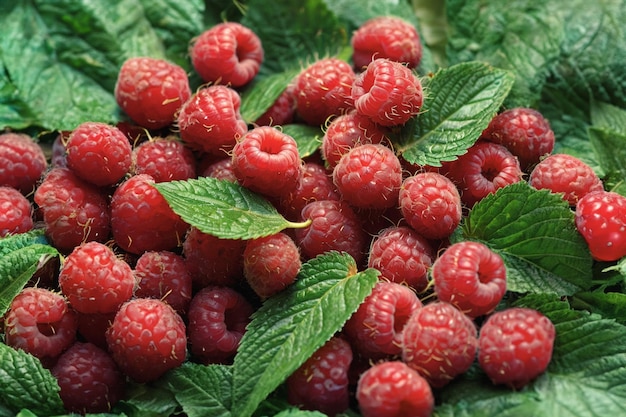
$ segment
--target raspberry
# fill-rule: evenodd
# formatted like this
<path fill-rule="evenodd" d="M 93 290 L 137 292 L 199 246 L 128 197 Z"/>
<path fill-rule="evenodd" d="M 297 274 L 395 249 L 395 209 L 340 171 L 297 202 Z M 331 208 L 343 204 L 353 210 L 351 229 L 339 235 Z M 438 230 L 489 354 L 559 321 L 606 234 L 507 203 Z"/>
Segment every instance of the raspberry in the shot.
<path fill-rule="evenodd" d="M 393 126 L 405 124 L 409 119 L 418 114 L 423 102 L 423 93 L 420 80 L 411 70 L 401 63 L 384 58 L 377 58 L 371 62 L 363 72 L 357 75 L 352 86 L 351 95 L 357 112 L 366 116 L 382 126 Z"/>
<path fill-rule="evenodd" d="M 232 239 L 222 239 L 203 232 L 192 226 L 183 243 L 183 253 L 187 267 L 191 275 L 194 288 L 199 289 L 210 285 L 227 286 L 233 286 L 238 283 L 243 274 L 242 259 L 246 244 L 246 240 Z"/>
<path fill-rule="evenodd" d="M 249 240 L 243 253 L 244 273 L 245 278 L 249 285 L 260 298 L 265 299 L 281 291 L 294 282 L 300 270 L 301 263 L 299 250 L 294 241 L 287 234 L 280 232 L 273 235 Z"/>
<path fill-rule="evenodd" d="M 375 286 L 372 291 L 346 323 L 343 330 L 355 351 L 367 358 L 376 359 L 388 356 L 401 354 L 402 332 L 404 325 L 415 311 L 423 305 L 415 293 L 408 287 L 394 282 L 380 281 Z"/>
<path fill-rule="evenodd" d="M 224 156 L 236 143 L 236 139 L 245 134 L 248 128 L 240 113 L 241 98 L 235 90 L 222 85 L 212 85 L 196 91 L 188 101 L 183 104 L 178 114 L 177 123 L 182 141 L 192 149 L 216 155 Z"/>
<path fill-rule="evenodd" d="M 112 233 L 116 243 L 124 250 L 130 253 L 139 255 L 146 251 L 172 250 L 181 243 L 189 226 L 171 208 L 164 198 L 153 185 L 155 181 L 152 177 L 146 174 L 139 174 L 131 177 L 119 185 L 114 191 L 111 202 L 111 225 Z"/>
<path fill-rule="evenodd" d="M 523 174 L 517 158 L 504 146 L 491 142 L 479 141 L 468 149 L 467 153 L 461 156 L 457 160 L 443 164 L 448 171 L 446 175 L 455 182 L 461 193 L 461 199 L 467 206 L 471 207 L 486 196 L 506 186 L 520 181 Z"/>
<path fill-rule="evenodd" d="M 152 176 L 156 183 L 177 180 L 185 180 L 196 177 L 196 165 L 195 158 L 190 148 L 188 148 L 174 137 L 162 138 L 158 137 L 142 143 L 133 150 L 134 174 L 147 174 Z"/>
<path fill-rule="evenodd" d="M 131 267 L 123 260 L 118 258 L 111 248 L 99 242 L 89 242 L 75 248 L 66 258 L 59 275 L 59 284 L 61 289 L 74 309 L 82 313 L 109 313 L 114 312 L 125 302 L 131 298 L 135 285 L 135 279 Z"/>
<path fill-rule="evenodd" d="M 77 322 L 75 313 L 61 294 L 46 289 L 34 287 L 25 287 L 11 302 L 4 318 L 4 324 L 5 342 L 8 346 L 25 351 L 40 359 L 47 361 L 57 358 L 60 354 L 74 343 L 76 336 Z"/>
<path fill-rule="evenodd" d="M 289 84 L 283 92 L 279 95 L 275 101 L 254 123 L 259 126 L 267 125 L 268 126 L 278 126 L 288 124 L 292 122 L 296 112 L 295 84 Z"/>
<path fill-rule="evenodd" d="M 149 251 L 143 253 L 137 260 L 134 269 L 134 274 L 138 282 L 134 295 L 141 298 L 152 298 L 161 299 L 173 307 L 182 317 L 186 312 L 192 296 L 192 278 L 185 261 L 182 256 L 169 251 Z"/>
<path fill-rule="evenodd" d="M 362 417 L 430 417 L 434 408 L 434 398 L 432 390 L 427 381 L 417 372 L 401 361 L 388 361 L 373 365 L 360 376 L 357 387 L 356 397 Z"/>
<path fill-rule="evenodd" d="M 124 62 L 119 71 L 114 91 L 115 98 L 122 111 L 126 114 L 137 124 L 148 129 L 158 129 L 166 127 L 174 122 L 179 108 L 192 96 L 186 71 L 180 66 L 162 59 L 146 57 L 131 57 Z"/>
<path fill-rule="evenodd" d="M 575 206 L 580 198 L 590 192 L 604 190 L 602 181 L 596 174 L 591 167 L 581 160 L 571 155 L 565 154 L 552 154 L 539 162 L 530 173 L 529 184 L 535 188 L 540 189 L 547 189 L 554 193 L 562 193 L 564 200 L 568 202 L 570 206 Z"/>
<path fill-rule="evenodd" d="M 439 300 L 428 304 L 417 310 L 406 323 L 403 331 L 402 350 L 402 358 L 405 363 L 417 371 L 428 380 L 432 387 L 439 388 L 444 386 L 457 376 L 467 371 L 474 361 L 478 344 L 478 337 L 476 328 L 472 320 L 451 304 Z"/>
<path fill-rule="evenodd" d="M 354 108 L 353 101 L 351 97 L 351 89 L 356 75 L 348 63 L 337 58 L 323 58 L 310 65 L 298 74 L 295 81 L 296 109 L 297 113 L 306 124 L 313 125 L 321 125 L 329 118 L 338 116 Z"/>
<path fill-rule="evenodd" d="M 121 371 L 136 382 L 141 383 L 154 381 L 167 371 L 181 365 L 186 358 L 187 350 L 186 327 L 181 317 L 167 304 L 161 300 L 140 298 L 135 298 L 122 305 L 116 314 L 111 326 L 107 331 L 106 338 L 111 355 Z"/>
<path fill-rule="evenodd" d="M 209 286 L 198 291 L 191 301 L 188 314 L 189 323 L 187 330 L 192 354 L 203 363 L 225 363 L 230 361 L 235 354 L 253 312 L 253 307 L 242 294 L 232 288 L 216 286 Z"/>
<path fill-rule="evenodd" d="M 409 225 L 421 235 L 429 239 L 444 239 L 451 235 L 461 221 L 462 213 L 461 198 L 455 184 L 444 175 L 434 172 L 425 172 L 416 174 L 405 179 L 401 186 L 398 199 L 402 215 Z"/>
<path fill-rule="evenodd" d="M 110 326 L 114 318 L 117 311 L 110 313 L 96 313 L 88 314 L 77 312 L 78 326 L 78 335 L 82 338 L 80 339 L 93 344 L 107 351 L 108 348 L 106 340 L 106 332 Z"/>
<path fill-rule="evenodd" d="M 132 148 L 128 139 L 121 130 L 114 126 L 98 122 L 84 122 L 75 128 L 70 135 L 66 145 L 67 153 L 67 165 L 79 178 L 98 186 L 110 186 L 115 184 L 119 181 L 129 172 L 132 162 Z"/>
<path fill-rule="evenodd" d="M 327 200 L 319 200 L 308 204 L 302 209 L 301 219 L 311 219 L 311 224 L 305 228 L 295 229 L 295 240 L 305 258 L 311 259 L 325 252 L 333 250 L 347 253 L 353 257 L 358 265 L 364 259 L 367 245 L 367 236 L 363 230 L 356 215 L 350 206 L 345 201 Z"/>
<path fill-rule="evenodd" d="M 206 83 L 219 83 L 239 87 L 246 85 L 257 75 L 264 58 L 264 51 L 259 37 L 250 29 L 236 22 L 224 22 L 216 25 L 205 31 L 192 41 L 190 52 L 192 63 L 195 70 Z"/>
<path fill-rule="evenodd" d="M 493 311 L 506 292 L 506 269 L 502 258 L 485 245 L 479 242 L 463 241 L 451 245 L 435 260 L 432 270 L 432 275 L 434 282 L 434 288 L 439 300 L 451 303 L 472 318 L 485 315 Z"/>
<path fill-rule="evenodd" d="M 24 233 L 33 229 L 33 208 L 29 200 L 18 190 L 12 187 L 4 186 L 0 186 L 0 238 L 12 234 Z"/>
<path fill-rule="evenodd" d="M 198 175 L 200 177 L 210 177 L 237 183 L 238 181 L 233 169 L 232 164 L 232 157 L 226 157 L 212 162 L 206 165 Z"/>
<path fill-rule="evenodd" d="M 481 367 L 494 384 L 503 384 L 519 390 L 545 371 L 551 360 L 555 336 L 555 328 L 552 322 L 545 316 L 534 309 L 515 307 L 493 313 L 480 328 L 479 341 L 478 360 Z"/>
<path fill-rule="evenodd" d="M 619 260 L 626 255 L 626 197 L 616 193 L 602 190 L 586 194 L 578 202 L 576 206 L 575 217 L 576 228 L 585 240 L 594 259 L 609 262 Z"/>
<path fill-rule="evenodd" d="M 238 141 L 233 150 L 232 156 L 233 160 L 233 170 L 241 185 L 253 191 L 272 197 L 278 197 L 295 189 L 302 175 L 303 163 L 298 152 L 297 144 L 293 138 L 277 129 L 269 126 L 260 126 L 249 131 Z"/>
<path fill-rule="evenodd" d="M 59 394 L 67 411 L 84 415 L 88 413 L 107 413 L 124 395 L 125 380 L 110 355 L 104 350 L 90 343 L 75 342 L 70 348 L 61 355 L 51 371 L 60 388 Z"/>
<path fill-rule="evenodd" d="M 321 347 L 294 372 L 287 378 L 287 395 L 289 403 L 305 410 L 317 410 L 331 417 L 346 410 L 349 406 L 348 371 L 353 358 L 353 354 L 350 344 L 342 338 L 335 336 L 328 341 Z"/>
<path fill-rule="evenodd" d="M 553 150 L 555 142 L 555 136 L 548 122 L 539 111 L 529 108 L 519 107 L 506 110 L 494 117 L 481 135 L 483 139 L 503 145 L 514 155 L 518 158 L 522 171 L 527 171 L 544 156 L 550 154 Z"/>
<path fill-rule="evenodd" d="M 0 134 L 0 186 L 8 186 L 19 190 L 22 194 L 26 195 L 32 192 L 36 187 L 37 183 L 47 169 L 47 160 L 42 148 L 29 136 L 22 133 L 7 132 Z"/>
<path fill-rule="evenodd" d="M 422 51 L 421 39 L 415 27 L 401 18 L 390 16 L 379 16 L 365 22 L 352 34 L 351 43 L 353 51 L 352 58 L 356 70 L 364 69 L 374 58 L 384 58 L 405 64 L 409 68 L 416 68 L 421 61 Z"/>
<path fill-rule="evenodd" d="M 407 285 L 417 292 L 424 291 L 428 285 L 428 271 L 432 265 L 435 258 L 435 252 L 430 242 L 411 228 L 404 226 L 392 226 L 382 230 L 373 240 L 370 248 L 367 266 L 379 270 L 381 279 Z"/>
<path fill-rule="evenodd" d="M 399 159 L 389 147 L 379 144 L 363 144 L 352 149 L 342 156 L 333 171 L 333 181 L 344 200 L 354 207 L 366 209 L 385 209 L 395 206 L 398 202 L 398 197 L 402 180 L 402 167 Z"/>
<path fill-rule="evenodd" d="M 281 196 L 278 203 L 278 207 L 284 216 L 295 221 L 299 219 L 302 210 L 309 202 L 321 200 L 339 200 L 340 196 L 325 168 L 317 162 L 305 162 L 302 176 L 295 189 L 288 193 Z"/>
<path fill-rule="evenodd" d="M 387 138 L 383 129 L 366 116 L 360 114 L 353 110 L 345 114 L 339 116 L 333 119 L 328 126 L 322 139 L 322 143 L 320 148 L 322 156 L 328 167 L 332 170 L 339 161 L 341 157 L 351 149 L 359 145 L 370 143 L 376 144 L 386 142 Z"/>
<path fill-rule="evenodd" d="M 61 167 L 50 170 L 35 192 L 34 199 L 43 216 L 47 236 L 58 250 L 65 253 L 71 251 L 77 246 L 84 242 L 94 241 L 103 242 L 108 240 L 110 232 L 110 211 L 106 194 L 99 188 L 78 178 L 70 169 Z"/>

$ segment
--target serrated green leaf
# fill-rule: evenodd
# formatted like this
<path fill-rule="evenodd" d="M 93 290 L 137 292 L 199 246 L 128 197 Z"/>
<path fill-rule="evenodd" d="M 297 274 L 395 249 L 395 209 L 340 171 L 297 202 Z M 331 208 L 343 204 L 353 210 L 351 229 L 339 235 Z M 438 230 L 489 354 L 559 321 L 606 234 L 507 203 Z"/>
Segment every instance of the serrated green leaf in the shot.
<path fill-rule="evenodd" d="M 546 190 L 535 190 L 523 181 L 501 189 L 477 203 L 462 224 L 462 238 L 482 241 L 503 256 L 507 270 L 507 289 L 516 292 L 549 292 L 561 295 L 571 295 L 578 288 L 588 288 L 591 284 L 591 270 L 592 260 L 585 242 L 575 228 L 573 212 L 561 197 Z"/>
<path fill-rule="evenodd" d="M 590 141 L 601 165 L 604 174 L 603 179 L 606 189 L 617 192 L 626 196 L 626 134 L 623 134 L 603 128 L 590 127 L 588 131 Z"/>
<path fill-rule="evenodd" d="M 251 416 L 257 406 L 307 359 L 339 330 L 371 291 L 378 279 L 378 271 L 371 269 L 358 273 L 354 259 L 348 255 L 330 252 L 313 259 L 304 264 L 296 282 L 285 291 L 267 300 L 260 309 L 256 311 L 243 337 L 233 365 L 233 416 L 246 417 Z"/>
<path fill-rule="evenodd" d="M 59 393 L 60 389 L 56 380 L 49 370 L 45 369 L 37 358 L 20 350 L 16 350 L 4 344 L 0 344 L 0 391 L 2 395 L 0 403 L 16 413 L 22 409 L 27 409 L 38 415 L 47 416 L 64 413 L 64 408 Z"/>
<path fill-rule="evenodd" d="M 300 68 L 288 70 L 262 78 L 257 78 L 242 91 L 240 112 L 242 117 L 246 122 L 251 123 L 255 121 L 267 111 L 281 94 L 293 80 L 295 76 L 299 73 Z"/>
<path fill-rule="evenodd" d="M 425 98 L 420 114 L 404 127 L 396 139 L 396 148 L 408 162 L 420 165 L 441 166 L 441 161 L 450 161 L 465 153 L 469 147 L 473 145 L 500 107 L 511 87 L 514 79 L 511 73 L 479 62 L 467 62 L 439 70 L 425 88 Z"/>
<path fill-rule="evenodd" d="M 571 304 L 577 309 L 590 311 L 608 319 L 611 318 L 622 325 L 626 325 L 626 294 L 619 292 L 586 291 L 577 293 L 572 298 Z"/>
<path fill-rule="evenodd" d="M 292 137 L 296 142 L 298 147 L 298 151 L 301 158 L 305 158 L 311 155 L 317 151 L 321 145 L 324 132 L 319 127 L 300 124 L 290 124 L 282 126 L 282 131 Z"/>
<path fill-rule="evenodd" d="M 273 205 L 261 196 L 237 184 L 228 181 L 207 177 L 202 177 L 197 179 L 193 179 L 158 183 L 154 185 L 167 201 L 175 213 L 192 226 L 196 227 L 203 232 L 220 238 L 231 239 L 250 239 L 274 234 L 289 227 L 301 227 L 306 224 L 290 222 L 280 215 Z"/>
<path fill-rule="evenodd" d="M 174 393 L 166 387 L 165 377 L 150 384 L 143 384 L 127 381 L 125 388 L 125 394 L 124 398 L 116 403 L 111 411 L 112 413 L 119 414 L 124 413 L 133 417 L 168 417 L 174 415 L 179 405 L 175 400 Z"/>
<path fill-rule="evenodd" d="M 225 365 L 201 365 L 188 362 L 168 373 L 162 382 L 167 385 L 174 394 L 177 400 L 182 406 L 185 415 L 192 417 L 202 417 L 206 416 L 219 417 L 231 417 L 231 411 L 232 372 L 230 367 Z"/>

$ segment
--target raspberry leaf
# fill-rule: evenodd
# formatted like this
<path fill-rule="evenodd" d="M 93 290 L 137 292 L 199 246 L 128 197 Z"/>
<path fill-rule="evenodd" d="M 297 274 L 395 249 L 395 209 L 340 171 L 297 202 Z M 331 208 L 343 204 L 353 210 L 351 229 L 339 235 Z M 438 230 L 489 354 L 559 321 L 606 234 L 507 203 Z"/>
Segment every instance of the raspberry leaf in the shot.
<path fill-rule="evenodd" d="M 304 158 L 311 155 L 317 151 L 321 145 L 323 134 L 319 127 L 311 126 L 300 124 L 290 124 L 282 126 L 282 131 L 293 138 L 296 141 L 300 157 Z"/>
<path fill-rule="evenodd" d="M 307 222 L 298 223 L 290 222 L 280 215 L 273 205 L 261 196 L 237 184 L 228 181 L 207 177 L 195 179 L 158 183 L 154 185 L 167 201 L 175 213 L 181 216 L 184 221 L 206 233 L 225 239 L 250 239 L 270 235 L 290 227 L 306 227 Z"/>
<path fill-rule="evenodd" d="M 256 79 L 242 91 L 240 112 L 243 118 L 246 122 L 251 123 L 255 121 L 266 112 L 294 78 L 300 70 L 291 69 L 278 73 L 270 75 L 264 78 Z"/>
<path fill-rule="evenodd" d="M 232 416 L 249 417 L 261 402 L 333 335 L 339 330 L 371 291 L 378 279 L 378 271 L 371 269 L 359 272 L 353 258 L 346 254 L 330 252 L 313 259 L 304 264 L 296 282 L 286 290 L 268 299 L 255 314 L 243 337 L 233 364 L 233 403 Z"/>
<path fill-rule="evenodd" d="M 500 107 L 513 85 L 514 77 L 510 72 L 478 62 L 467 62 L 439 70 L 425 86 L 425 98 L 420 113 L 405 125 L 394 139 L 397 149 L 408 162 L 420 165 L 441 166 L 441 161 L 450 161 L 465 153 L 468 148 L 473 145 Z"/>
<path fill-rule="evenodd" d="M 455 233 L 455 239 L 469 239 L 482 241 L 502 256 L 507 268 L 507 289 L 514 292 L 554 293 L 560 295 L 571 295 L 580 288 L 587 289 L 591 284 L 591 269 L 592 261 L 587 247 L 582 237 L 575 228 L 573 212 L 561 197 L 546 190 L 535 190 L 524 182 L 519 182 L 501 189 L 477 203 L 461 225 L 461 236 Z"/>
<path fill-rule="evenodd" d="M 64 413 L 64 407 L 59 395 L 60 389 L 54 377 L 49 370 L 45 369 L 37 358 L 20 350 L 16 350 L 2 343 L 0 347 L 0 391 L 3 395 L 0 399 L 0 405 L 5 407 L 16 413 L 23 409 L 27 409 L 36 415 L 59 415 Z"/>

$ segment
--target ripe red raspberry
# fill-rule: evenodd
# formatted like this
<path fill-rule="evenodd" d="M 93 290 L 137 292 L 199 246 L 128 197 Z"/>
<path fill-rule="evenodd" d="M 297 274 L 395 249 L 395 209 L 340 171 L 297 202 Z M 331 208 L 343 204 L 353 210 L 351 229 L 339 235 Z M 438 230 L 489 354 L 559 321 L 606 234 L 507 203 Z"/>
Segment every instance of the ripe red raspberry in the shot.
<path fill-rule="evenodd" d="M 132 163 L 132 148 L 128 139 L 122 131 L 114 126 L 98 122 L 84 122 L 75 128 L 70 135 L 66 145 L 67 153 L 67 165 L 79 178 L 98 186 L 110 186 L 115 184 L 123 178 L 130 170 Z"/>
<path fill-rule="evenodd" d="M 177 119 L 177 125 L 180 131 L 180 136 L 183 142 L 192 149 L 210 154 L 224 156 L 235 144 L 237 139 L 248 131 L 247 125 L 240 113 L 241 98 L 235 90 L 222 85 L 212 85 L 196 91 L 188 101 L 184 103 L 179 112 Z"/>
<path fill-rule="evenodd" d="M 511 184 L 518 182 L 522 179 L 523 174 L 517 158 L 504 146 L 491 142 L 479 141 L 468 149 L 467 153 L 460 156 L 457 160 L 445 163 L 443 168 L 447 170 L 446 175 L 453 180 L 459 189 L 462 202 L 470 207 L 488 195 L 494 193 L 499 189 Z"/>
<path fill-rule="evenodd" d="M 137 124 L 148 129 L 158 129 L 166 127 L 173 123 L 176 118 L 176 114 L 180 108 L 191 96 L 189 81 L 186 71 L 178 65 L 163 59 L 147 57 L 131 57 L 124 62 L 119 71 L 114 89 L 115 98 L 122 111 L 126 114 Z"/>
<path fill-rule="evenodd" d="M 106 340 L 106 332 L 113 320 L 117 311 L 110 313 L 96 313 L 88 314 L 77 312 L 78 326 L 77 330 L 81 340 L 94 344 L 102 349 L 107 350 L 108 348 Z"/>
<path fill-rule="evenodd" d="M 546 370 L 551 360 L 555 336 L 555 328 L 552 322 L 545 316 L 534 309 L 515 307 L 493 313 L 481 327 L 479 337 L 478 361 L 481 367 L 494 384 L 503 384 L 515 389 L 522 388 Z"/>
<path fill-rule="evenodd" d="M 384 58 L 405 64 L 409 68 L 416 68 L 421 61 L 422 51 L 421 39 L 415 27 L 408 22 L 398 17 L 390 16 L 378 16 L 363 23 L 353 34 L 351 40 L 353 51 L 352 57 L 355 68 L 360 70 L 366 67 L 373 59 Z"/>
<path fill-rule="evenodd" d="M 506 269 L 502 258 L 481 242 L 464 241 L 450 245 L 434 262 L 432 270 L 435 291 L 439 300 L 451 303 L 472 318 L 485 315 L 492 312 L 501 300 L 506 291 Z"/>
<path fill-rule="evenodd" d="M 196 177 L 196 164 L 195 157 L 192 151 L 181 142 L 173 137 L 163 138 L 157 137 L 142 143 L 133 150 L 133 170 L 134 174 L 149 174 L 157 183 L 162 182 L 178 180 L 185 180 Z"/>
<path fill-rule="evenodd" d="M 323 125 L 329 118 L 338 116 L 354 108 L 353 101 L 351 97 L 351 89 L 355 78 L 355 74 L 351 66 L 346 62 L 337 58 L 323 58 L 308 66 L 297 76 L 295 81 L 296 111 L 300 118 L 309 125 Z"/>
<path fill-rule="evenodd" d="M 360 376 L 357 387 L 356 397 L 362 417 L 430 417 L 434 408 L 434 398 L 432 390 L 427 380 L 414 370 L 401 361 L 387 361 L 373 365 Z"/>
<path fill-rule="evenodd" d="M 565 154 L 552 154 L 542 160 L 532 169 L 529 179 L 529 184 L 537 189 L 547 189 L 554 193 L 562 193 L 564 200 L 568 202 L 571 207 L 575 206 L 580 198 L 590 192 L 604 190 L 602 181 L 588 164 L 577 158 L 571 155 Z"/>
<path fill-rule="evenodd" d="M 351 149 L 357 146 L 364 144 L 371 143 L 375 144 L 382 143 L 387 141 L 386 131 L 380 126 L 376 124 L 369 118 L 353 110 L 345 114 L 339 116 L 333 119 L 328 126 L 322 139 L 322 143 L 320 148 L 322 156 L 328 167 L 332 170 L 339 161 L 341 157 Z"/>
<path fill-rule="evenodd" d="M 181 317 L 165 302 L 155 299 L 136 298 L 127 302 L 120 307 L 106 335 L 107 342 L 111 355 L 121 371 L 136 382 L 141 383 L 154 381 L 167 371 L 180 366 L 186 358 L 187 348 L 186 327 Z"/>
<path fill-rule="evenodd" d="M 47 160 L 43 150 L 30 136 L 22 133 L 7 132 L 0 134 L 0 186 L 8 186 L 19 190 L 22 194 L 26 195 L 32 192 L 47 168 Z"/>
<path fill-rule="evenodd" d="M 295 221 L 299 220 L 302 209 L 310 202 L 321 200 L 339 200 L 340 196 L 325 168 L 317 162 L 305 162 L 302 176 L 295 189 L 286 194 L 281 196 L 278 202 L 278 207 L 282 214 L 289 219 Z"/>
<path fill-rule="evenodd" d="M 575 220 L 576 228 L 586 241 L 593 258 L 600 261 L 617 261 L 626 255 L 626 197 L 616 193 L 602 190 L 590 193 L 581 198 L 576 205 Z"/>
<path fill-rule="evenodd" d="M 452 181 L 443 175 L 435 172 L 422 172 L 409 177 L 404 180 L 400 190 L 398 199 L 402 215 L 409 225 L 421 235 L 429 239 L 444 239 L 451 235 L 459 224 L 462 216 L 461 198 L 457 188 Z"/>
<path fill-rule="evenodd" d="M 75 312 L 71 309 L 63 295 L 46 289 L 35 287 L 25 287 L 11 302 L 4 318 L 4 325 L 5 343 L 9 346 L 29 353 L 45 362 L 57 358 L 60 354 L 74 343 L 76 336 L 77 323 Z"/>
<path fill-rule="evenodd" d="M 224 239 L 205 233 L 192 226 L 183 243 L 183 255 L 192 278 L 193 288 L 200 289 L 210 285 L 225 286 L 235 286 L 240 280 L 243 275 L 243 264 L 242 259 L 246 244 L 246 240 L 234 239 Z"/>
<path fill-rule="evenodd" d="M 439 388 L 444 386 L 457 376 L 467 371 L 474 361 L 478 344 L 478 337 L 477 330 L 472 320 L 451 304 L 439 300 L 425 305 L 414 313 L 405 325 L 403 332 L 402 351 L 402 358 L 405 363 L 417 371 L 428 380 L 432 387 Z"/>
<path fill-rule="evenodd" d="M 0 238 L 12 234 L 24 233 L 33 229 L 33 208 L 29 200 L 18 190 L 12 187 L 4 186 L 0 186 Z"/>
<path fill-rule="evenodd" d="M 70 169 L 60 167 L 50 170 L 34 194 L 34 200 L 43 216 L 47 236 L 58 250 L 65 253 L 70 252 L 77 246 L 84 242 L 94 241 L 103 242 L 108 240 L 110 232 L 110 213 L 107 195 L 99 188 L 78 178 Z"/>
<path fill-rule="evenodd" d="M 333 416 L 346 410 L 349 405 L 349 382 L 348 373 L 353 357 L 351 346 L 347 341 L 340 337 L 334 336 L 321 347 L 287 379 L 287 395 L 289 403 L 305 410 L 315 410 Z"/>
<path fill-rule="evenodd" d="M 61 289 L 74 309 L 82 313 L 110 313 L 115 311 L 125 302 L 131 298 L 135 285 L 135 279 L 131 267 L 123 260 L 117 257 L 111 248 L 99 242 L 89 242 L 75 248 L 66 258 L 59 275 L 59 284 Z"/>
<path fill-rule="evenodd" d="M 363 144 L 352 149 L 342 156 L 333 171 L 333 182 L 344 200 L 354 207 L 364 209 L 384 209 L 396 206 L 398 202 L 398 197 L 403 180 L 402 175 L 402 167 L 399 159 L 390 147 L 380 144 Z"/>
<path fill-rule="evenodd" d="M 233 169 L 232 164 L 232 157 L 220 158 L 222 159 L 213 160 L 209 163 L 203 168 L 199 172 L 199 177 L 210 177 L 237 183 L 238 181 Z"/>
<path fill-rule="evenodd" d="M 382 126 L 393 126 L 405 124 L 409 119 L 418 114 L 423 103 L 423 94 L 421 82 L 411 69 L 400 63 L 384 58 L 377 58 L 371 62 L 363 72 L 357 75 L 352 86 L 351 95 L 357 112 L 366 116 Z"/>
<path fill-rule="evenodd" d="M 554 150 L 555 137 L 549 123 L 540 112 L 531 108 L 519 107 L 506 110 L 494 117 L 481 135 L 483 139 L 503 145 L 514 155 L 518 158 L 522 170 L 527 171 L 544 156 L 549 154 Z"/>
<path fill-rule="evenodd" d="M 116 188 L 111 199 L 111 225 L 112 233 L 116 243 L 124 250 L 130 253 L 139 255 L 146 251 L 173 250 L 182 242 L 189 226 L 171 208 L 163 196 L 152 186 L 155 182 L 153 178 L 146 174 L 138 174 L 127 179 Z"/>
<path fill-rule="evenodd" d="M 202 289 L 195 294 L 190 304 L 188 315 L 189 323 L 187 329 L 191 352 L 197 360 L 205 364 L 214 363 L 227 363 L 231 361 L 236 352 L 254 309 L 248 300 L 238 291 L 228 287 L 214 286 L 209 286 Z"/>
<path fill-rule="evenodd" d="M 311 202 L 304 207 L 301 214 L 301 219 L 311 219 L 311 224 L 305 228 L 295 229 L 295 240 L 304 257 L 310 259 L 331 250 L 349 253 L 359 265 L 365 257 L 367 241 L 367 237 L 353 209 L 344 201 L 330 200 L 320 200 Z"/>
<path fill-rule="evenodd" d="M 84 415 L 88 413 L 108 413 L 124 396 L 125 380 L 111 356 L 104 350 L 91 343 L 75 342 L 70 348 L 61 355 L 51 371 L 60 388 L 59 394 L 67 411 Z"/>
<path fill-rule="evenodd" d="M 190 49 L 191 60 L 195 70 L 206 83 L 218 83 L 235 87 L 244 86 L 256 76 L 264 59 L 264 51 L 259 37 L 250 29 L 236 22 L 226 22 L 217 24 L 205 31 L 192 41 Z"/>
<path fill-rule="evenodd" d="M 249 285 L 260 298 L 265 299 L 283 290 L 295 281 L 301 266 L 300 254 L 297 246 L 290 236 L 285 233 L 280 232 L 269 236 L 248 240 L 243 254 L 244 276 Z"/>
<path fill-rule="evenodd" d="M 173 307 L 182 317 L 186 312 L 192 296 L 192 278 L 185 261 L 181 255 L 168 251 L 146 251 L 137 260 L 134 267 L 134 274 L 137 280 L 137 287 L 134 293 L 135 297 L 160 299 Z"/>
<path fill-rule="evenodd" d="M 232 152 L 233 170 L 238 179 L 239 183 L 253 191 L 272 197 L 278 197 L 292 191 L 297 185 L 301 178 L 303 171 L 303 162 L 299 155 L 297 144 L 292 137 L 273 127 L 267 126 L 259 126 L 247 132 L 235 145 Z"/>
<path fill-rule="evenodd" d="M 379 281 L 375 286 L 372 291 L 346 323 L 343 329 L 349 342 L 360 355 L 372 359 L 376 359 L 401 354 L 402 332 L 405 324 L 415 311 L 422 307 L 422 303 L 413 290 L 404 285 L 393 282 Z"/>
<path fill-rule="evenodd" d="M 270 108 L 265 111 L 254 123 L 259 126 L 267 125 L 268 126 L 278 126 L 288 124 L 293 121 L 296 111 L 296 107 L 295 84 L 289 84 L 286 88 L 277 98 Z"/>
<path fill-rule="evenodd" d="M 374 237 L 370 248 L 368 260 L 368 267 L 374 268 L 381 272 L 381 279 L 407 285 L 417 292 L 421 292 L 428 287 L 428 272 L 432 265 L 435 258 L 435 252 L 430 242 L 414 230 L 405 226 L 392 226 L 381 230 L 379 234 Z"/>

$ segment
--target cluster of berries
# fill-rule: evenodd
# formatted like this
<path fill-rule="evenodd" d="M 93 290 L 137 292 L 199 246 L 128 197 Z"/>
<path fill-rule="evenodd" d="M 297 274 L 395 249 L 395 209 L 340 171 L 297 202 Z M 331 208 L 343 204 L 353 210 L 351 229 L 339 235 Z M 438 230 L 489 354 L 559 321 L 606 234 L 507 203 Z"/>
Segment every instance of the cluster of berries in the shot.
<path fill-rule="evenodd" d="M 186 71 L 171 62 L 147 57 L 130 58 L 121 68 L 115 90 L 116 101 L 132 122 L 115 126 L 88 121 L 56 138 L 50 163 L 31 137 L 15 133 L 0 134 L 0 235 L 23 233 L 41 224 L 50 242 L 65 256 L 49 287 L 30 285 L 14 299 L 4 319 L 5 343 L 36 355 L 56 376 L 68 411 L 107 412 L 124 394 L 124 381 L 150 382 L 187 360 L 203 363 L 229 363 L 257 304 L 295 282 L 302 262 L 332 250 L 350 253 L 359 265 L 379 269 L 381 281 L 342 329 L 292 375 L 286 387 L 291 404 L 333 415 L 347 409 L 354 394 L 363 416 L 431 415 L 434 405 L 434 391 L 466 371 L 475 360 L 494 383 L 520 388 L 543 372 L 551 359 L 555 333 L 552 322 L 535 310 L 516 308 L 495 311 L 506 291 L 506 270 L 501 257 L 480 242 L 449 243 L 448 239 L 460 222 L 464 211 L 498 189 L 529 177 L 530 185 L 560 193 L 576 211 L 576 223 L 597 260 L 615 260 L 626 255 L 626 198 L 604 190 L 601 181 L 587 164 L 566 154 L 553 154 L 554 134 L 541 114 L 530 108 L 509 109 L 498 114 L 466 154 L 440 167 L 415 167 L 394 152 L 389 131 L 418 116 L 423 102 L 422 84 L 415 72 L 423 53 L 416 28 L 399 18 L 380 17 L 364 23 L 352 36 L 353 63 L 325 57 L 304 68 L 265 114 L 253 122 L 241 118 L 239 90 L 255 78 L 265 57 L 260 39 L 247 27 L 231 22 L 216 25 L 191 41 L 190 54 L 194 69 L 207 84 L 192 93 Z M 170 207 L 152 184 L 204 176 L 233 181 L 268 198 L 287 219 L 311 221 L 307 227 L 252 240 L 220 239 L 185 223 Z M 302 160 L 294 139 L 275 127 L 295 121 L 324 128 L 320 152 Z M 422 303 L 427 292 L 436 298 Z"/>

